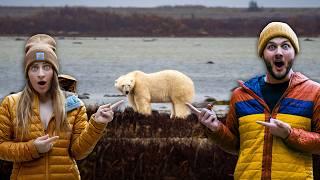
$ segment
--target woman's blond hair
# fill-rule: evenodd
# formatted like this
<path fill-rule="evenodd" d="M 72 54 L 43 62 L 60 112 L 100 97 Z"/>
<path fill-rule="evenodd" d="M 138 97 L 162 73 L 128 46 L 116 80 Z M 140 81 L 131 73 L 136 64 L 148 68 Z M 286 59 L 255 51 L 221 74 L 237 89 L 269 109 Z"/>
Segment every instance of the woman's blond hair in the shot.
<path fill-rule="evenodd" d="M 30 123 L 33 115 L 32 105 L 36 94 L 36 91 L 33 89 L 29 79 L 27 79 L 27 83 L 21 94 L 17 107 L 17 115 L 16 132 L 21 132 L 17 136 L 21 135 L 21 140 L 29 134 Z M 54 71 L 51 83 L 51 87 L 49 91 L 52 99 L 53 108 L 53 112 L 55 117 L 56 124 L 55 125 L 55 133 L 59 134 L 62 129 L 64 131 L 69 130 L 69 125 L 66 118 L 65 103 L 65 96 L 60 88 L 56 71 Z"/>

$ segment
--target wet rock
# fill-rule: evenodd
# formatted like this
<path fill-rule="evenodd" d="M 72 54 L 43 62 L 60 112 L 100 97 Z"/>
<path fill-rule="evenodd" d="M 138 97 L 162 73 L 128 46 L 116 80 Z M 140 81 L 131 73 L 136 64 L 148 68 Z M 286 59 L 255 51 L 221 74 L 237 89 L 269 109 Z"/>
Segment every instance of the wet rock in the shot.
<path fill-rule="evenodd" d="M 73 42 L 73 44 L 80 44 L 81 46 L 82 42 L 76 41 L 77 42 Z"/>
<path fill-rule="evenodd" d="M 203 101 L 208 102 L 209 102 L 214 104 L 218 101 L 213 97 L 206 96 L 207 98 Z"/>
<path fill-rule="evenodd" d="M 77 96 L 79 97 L 77 98 L 82 99 L 89 99 L 90 97 L 88 95 L 82 94 Z"/>
<path fill-rule="evenodd" d="M 19 37 L 14 40 L 18 41 L 25 41 L 25 39 L 23 38 L 22 38 Z"/>
<path fill-rule="evenodd" d="M 307 38 L 305 39 L 303 40 L 305 41 L 315 41 L 313 39 Z"/>
<path fill-rule="evenodd" d="M 212 61 L 207 61 L 206 65 L 207 64 L 216 64 Z"/>
<path fill-rule="evenodd" d="M 208 104 L 208 102 L 196 102 L 192 103 L 193 106 L 197 108 L 203 108 L 207 106 Z"/>
<path fill-rule="evenodd" d="M 119 94 L 114 95 L 106 94 L 102 97 L 125 97 L 125 95 Z"/>

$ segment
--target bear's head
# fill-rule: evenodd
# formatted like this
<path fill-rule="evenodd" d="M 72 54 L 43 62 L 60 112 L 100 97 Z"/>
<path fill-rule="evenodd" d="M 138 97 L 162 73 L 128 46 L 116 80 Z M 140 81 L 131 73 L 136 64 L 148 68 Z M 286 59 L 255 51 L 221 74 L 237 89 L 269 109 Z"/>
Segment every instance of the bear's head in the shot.
<path fill-rule="evenodd" d="M 116 81 L 115 79 L 115 87 L 121 92 L 125 95 L 127 95 L 132 92 L 135 84 L 135 82 L 134 78 L 129 76 L 123 75 L 124 76 L 120 76 Z"/>

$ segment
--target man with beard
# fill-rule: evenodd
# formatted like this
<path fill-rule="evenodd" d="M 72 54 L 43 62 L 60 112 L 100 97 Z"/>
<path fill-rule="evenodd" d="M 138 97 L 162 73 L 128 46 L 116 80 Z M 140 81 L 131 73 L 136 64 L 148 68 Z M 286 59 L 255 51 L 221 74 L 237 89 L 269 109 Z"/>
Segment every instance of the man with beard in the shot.
<path fill-rule="evenodd" d="M 219 146 L 226 151 L 238 155 L 238 160 L 234 175 L 234 179 L 313 179 L 312 160 L 312 154 L 320 154 L 320 85 L 298 72 L 293 72 L 292 67 L 295 57 L 299 52 L 299 44 L 298 39 L 294 31 L 286 23 L 278 22 L 272 22 L 265 27 L 260 34 L 258 45 L 258 54 L 264 61 L 266 65 L 266 75 L 256 77 L 244 82 L 240 82 L 240 87 L 234 90 L 230 102 L 230 109 L 227 117 L 226 124 L 221 123 L 214 112 L 207 109 L 198 110 L 188 103 L 188 105 L 198 116 L 199 121 L 207 127 L 207 133 L 210 139 Z"/>

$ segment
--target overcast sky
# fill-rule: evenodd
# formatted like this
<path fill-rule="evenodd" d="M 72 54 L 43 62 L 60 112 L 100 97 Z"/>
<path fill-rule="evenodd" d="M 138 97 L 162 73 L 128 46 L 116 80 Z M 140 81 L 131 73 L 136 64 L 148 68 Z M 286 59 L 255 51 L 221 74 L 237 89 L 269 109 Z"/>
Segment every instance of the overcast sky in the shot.
<path fill-rule="evenodd" d="M 66 6 L 64 5 L 73 6 L 97 6 L 101 7 L 105 6 L 118 7 L 151 7 L 169 5 L 173 6 L 176 5 L 199 5 L 210 6 L 215 7 L 213 6 L 228 7 L 247 7 L 250 0 L 0 0 L 0 6 Z M 258 4 L 258 6 L 267 7 L 320 7 L 320 0 L 255 0 Z"/>

